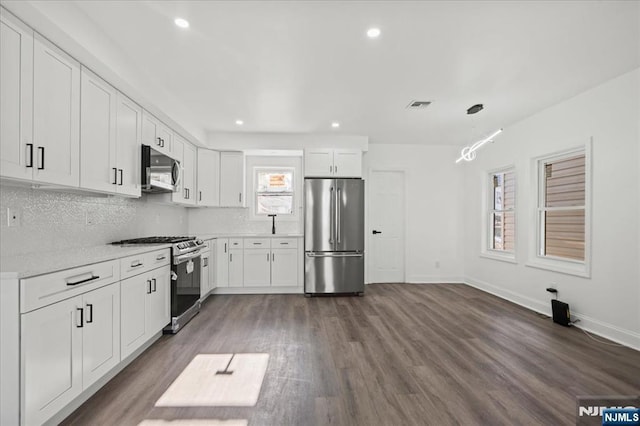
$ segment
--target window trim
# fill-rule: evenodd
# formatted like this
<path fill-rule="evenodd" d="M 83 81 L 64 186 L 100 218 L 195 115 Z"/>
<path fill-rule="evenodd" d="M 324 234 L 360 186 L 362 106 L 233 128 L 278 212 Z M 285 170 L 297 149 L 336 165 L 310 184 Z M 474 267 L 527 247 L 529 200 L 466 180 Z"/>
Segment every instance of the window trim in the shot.
<path fill-rule="evenodd" d="M 295 208 L 297 199 L 296 194 L 296 183 L 295 185 L 296 172 L 295 167 L 287 166 L 254 166 L 252 171 L 253 177 L 253 216 L 256 218 L 266 218 L 270 220 L 267 213 L 258 213 L 258 198 L 260 194 L 283 195 L 290 195 L 292 198 L 291 213 L 277 213 L 278 217 L 282 216 L 282 218 L 290 218 L 295 216 L 296 208 Z M 286 192 L 276 193 L 260 192 L 257 190 L 258 186 L 258 174 L 261 172 L 290 172 L 291 176 L 292 192 Z"/>
<path fill-rule="evenodd" d="M 517 195 L 518 176 L 514 164 L 503 166 L 485 171 L 483 184 L 484 190 L 484 199 L 483 220 L 482 233 L 483 231 L 482 245 L 480 253 L 480 257 L 512 263 L 517 263 L 518 222 L 517 218 L 518 204 L 519 197 Z M 512 172 L 515 180 L 514 205 L 513 210 L 501 210 L 504 211 L 513 211 L 515 231 L 514 240 L 514 247 L 513 251 L 497 250 L 491 247 L 493 232 L 492 215 L 495 211 L 493 208 L 493 183 L 492 179 L 495 174 L 500 173 L 505 173 Z"/>
<path fill-rule="evenodd" d="M 531 200 L 532 206 L 531 213 L 530 248 L 529 258 L 526 266 L 558 272 L 587 278 L 591 278 L 591 223 L 592 205 L 591 201 L 592 187 L 592 138 L 586 144 L 536 157 L 531 159 L 532 183 L 536 185 L 536 191 L 531 191 Z M 543 228 L 541 210 L 541 204 L 544 199 L 544 164 L 554 160 L 559 160 L 581 154 L 585 154 L 585 202 L 584 206 L 585 216 L 585 252 L 584 261 L 553 256 L 547 256 L 541 255 L 541 251 L 543 235 Z"/>

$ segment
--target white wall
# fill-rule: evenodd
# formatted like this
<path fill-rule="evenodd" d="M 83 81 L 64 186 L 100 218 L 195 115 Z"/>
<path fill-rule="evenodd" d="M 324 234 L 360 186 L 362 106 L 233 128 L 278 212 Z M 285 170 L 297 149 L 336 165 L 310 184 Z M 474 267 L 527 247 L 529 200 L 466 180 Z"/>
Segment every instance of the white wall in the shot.
<path fill-rule="evenodd" d="M 188 231 L 190 235 L 195 235 L 229 233 L 260 233 L 267 234 L 271 232 L 271 218 L 267 217 L 256 218 L 251 215 L 254 201 L 253 194 L 253 167 L 289 167 L 294 168 L 295 194 L 294 200 L 296 215 L 292 217 L 281 216 L 276 217 L 276 234 L 303 233 L 303 218 L 302 211 L 303 207 L 302 190 L 303 175 L 302 164 L 302 157 L 296 156 L 245 156 L 245 180 L 246 184 L 245 197 L 247 201 L 247 208 L 221 208 L 217 207 L 189 209 L 188 218 Z"/>
<path fill-rule="evenodd" d="M 463 274 L 462 249 L 462 209 L 461 190 L 463 183 L 463 170 L 454 163 L 459 150 L 455 148 L 444 146 L 371 144 L 364 158 L 365 179 L 369 176 L 371 170 L 404 170 L 406 180 L 406 218 L 405 229 L 406 281 L 415 283 L 436 282 L 462 282 Z M 367 226 L 365 232 L 368 248 L 371 229 Z M 367 263 L 372 261 L 371 256 L 367 256 Z M 440 266 L 436 267 L 437 260 Z"/>
<path fill-rule="evenodd" d="M 93 196 L 9 186 L 3 184 L 0 188 L 0 256 L 6 256 L 38 253 L 69 248 L 87 247 L 105 244 L 118 240 L 155 235 L 184 235 L 187 231 L 187 221 L 186 208 L 154 203 L 150 196 L 139 199 Z M 18 209 L 21 213 L 20 227 L 7 227 L 7 208 Z M 93 224 L 87 225 L 87 214 Z"/>
<path fill-rule="evenodd" d="M 578 325 L 640 349 L 640 274 L 637 264 L 640 258 L 638 239 L 640 232 L 640 177 L 639 173 L 640 117 L 640 68 L 547 109 L 508 128 L 493 143 L 482 148 L 475 161 L 461 166 L 465 171 L 464 187 L 465 201 L 463 206 L 465 230 L 464 258 L 466 282 L 539 311 L 550 313 L 550 295 L 544 290 L 553 282 L 558 289 L 560 299 L 570 304 L 573 316 L 582 319 Z M 531 253 L 534 221 L 536 185 L 532 175 L 532 158 L 585 144 L 592 137 L 592 250 L 591 279 L 533 268 L 526 265 Z M 482 189 L 488 169 L 515 164 L 517 184 L 516 203 L 517 207 L 517 265 L 480 257 L 482 234 Z"/>

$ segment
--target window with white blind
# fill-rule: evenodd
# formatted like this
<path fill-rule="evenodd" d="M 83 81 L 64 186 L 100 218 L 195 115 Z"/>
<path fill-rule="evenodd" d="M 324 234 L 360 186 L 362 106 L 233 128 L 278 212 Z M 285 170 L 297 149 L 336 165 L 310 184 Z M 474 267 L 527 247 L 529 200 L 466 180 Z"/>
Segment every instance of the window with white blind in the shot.
<path fill-rule="evenodd" d="M 489 251 L 513 255 L 515 251 L 515 176 L 513 168 L 508 168 L 489 173 L 489 210 L 487 216 L 489 220 L 488 229 L 488 247 Z"/>
<path fill-rule="evenodd" d="M 294 203 L 294 173 L 293 169 L 287 168 L 262 168 L 256 167 L 254 171 L 255 175 L 255 215 L 262 215 L 275 214 L 280 215 L 292 215 Z"/>
<path fill-rule="evenodd" d="M 588 165 L 589 159 L 588 150 L 580 149 L 549 157 L 539 159 L 537 168 L 538 178 L 537 233 L 537 259 L 545 262 L 545 266 L 559 267 L 559 271 L 588 276 L 589 228 L 589 201 L 590 173 Z"/>

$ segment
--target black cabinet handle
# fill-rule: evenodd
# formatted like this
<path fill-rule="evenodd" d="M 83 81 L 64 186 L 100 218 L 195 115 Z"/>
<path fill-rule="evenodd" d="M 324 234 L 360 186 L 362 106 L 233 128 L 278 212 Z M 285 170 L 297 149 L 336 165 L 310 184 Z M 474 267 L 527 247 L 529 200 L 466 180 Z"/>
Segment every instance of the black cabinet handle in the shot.
<path fill-rule="evenodd" d="M 132 261 L 131 266 L 131 268 L 135 268 L 138 267 L 143 266 L 143 263 L 139 261 L 136 262 L 138 263 L 133 263 Z"/>
<path fill-rule="evenodd" d="M 152 279 L 153 285 L 153 292 L 156 292 L 157 291 L 156 280 L 155 278 Z"/>
<path fill-rule="evenodd" d="M 80 313 L 80 325 L 75 326 L 78 328 L 83 328 L 84 326 L 84 320 L 83 316 L 84 310 L 83 308 L 76 308 Z"/>
<path fill-rule="evenodd" d="M 118 185 L 121 186 L 123 185 L 123 169 L 119 169 L 119 181 L 120 181 Z"/>
<path fill-rule="evenodd" d="M 151 294 L 152 292 L 152 282 L 151 280 L 147 280 L 148 287 L 147 292 L 147 294 Z"/>
<path fill-rule="evenodd" d="M 165 142 L 163 138 L 161 138 L 160 141 L 161 141 L 161 145 L 159 146 L 164 147 L 165 145 L 164 141 Z"/>
<path fill-rule="evenodd" d="M 230 252 L 230 254 L 229 258 L 231 263 L 232 260 L 232 255 Z"/>
<path fill-rule="evenodd" d="M 157 139 L 157 143 L 156 144 L 157 146 L 161 146 L 161 138 L 159 137 L 155 138 Z"/>
<path fill-rule="evenodd" d="M 93 321 L 93 304 L 86 304 L 86 306 L 88 310 L 86 323 L 92 323 Z"/>
<path fill-rule="evenodd" d="M 225 243 L 224 246 L 224 253 L 227 253 L 227 243 Z"/>
<path fill-rule="evenodd" d="M 112 184 L 117 184 L 117 179 L 118 169 L 116 168 L 112 168 L 112 169 L 114 172 L 114 182 L 113 180 Z"/>
<path fill-rule="evenodd" d="M 372 234 L 377 235 L 375 234 L 380 234 L 383 232 L 381 231 L 374 230 L 373 229 Z"/>
<path fill-rule="evenodd" d="M 29 159 L 29 163 L 27 164 L 26 165 L 27 168 L 32 168 L 33 166 L 33 144 L 31 143 L 27 143 L 26 146 L 27 146 L 29 150 L 29 155 L 28 153 Z"/>
<path fill-rule="evenodd" d="M 202 191 L 199 191 L 199 201 L 202 201 Z"/>
<path fill-rule="evenodd" d="M 68 287 L 69 286 L 72 286 L 81 284 L 96 280 L 100 278 L 100 276 L 94 276 L 92 275 L 91 277 L 86 279 L 74 282 L 67 282 Z"/>
<path fill-rule="evenodd" d="M 242 193 L 239 193 L 239 203 L 242 203 Z"/>
<path fill-rule="evenodd" d="M 40 166 L 37 167 L 38 170 L 44 170 L 45 166 L 45 148 L 43 147 L 39 147 L 37 148 L 40 153 L 40 159 L 41 161 Z"/>

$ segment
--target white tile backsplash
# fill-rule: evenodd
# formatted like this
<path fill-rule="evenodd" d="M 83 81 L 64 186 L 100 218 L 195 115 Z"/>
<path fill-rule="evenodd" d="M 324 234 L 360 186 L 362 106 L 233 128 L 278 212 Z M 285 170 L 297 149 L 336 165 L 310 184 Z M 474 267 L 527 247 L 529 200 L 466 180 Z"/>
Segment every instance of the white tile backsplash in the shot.
<path fill-rule="evenodd" d="M 144 195 L 141 199 L 132 199 L 110 196 L 95 196 L 73 193 L 0 185 L 0 219 L 1 223 L 0 256 L 7 256 L 100 245 L 123 239 L 155 235 L 186 235 L 188 230 L 187 208 L 154 202 L 153 197 Z M 21 213 L 20 227 L 8 227 L 7 218 L 7 208 L 18 209 Z"/>
<path fill-rule="evenodd" d="M 251 212 L 249 208 L 200 208 L 189 210 L 189 225 L 188 230 L 191 235 L 230 233 L 262 233 L 267 234 L 271 232 L 271 220 L 251 220 Z M 302 220 L 297 221 L 280 219 L 276 216 L 276 229 L 278 234 L 293 233 L 303 233 Z"/>

